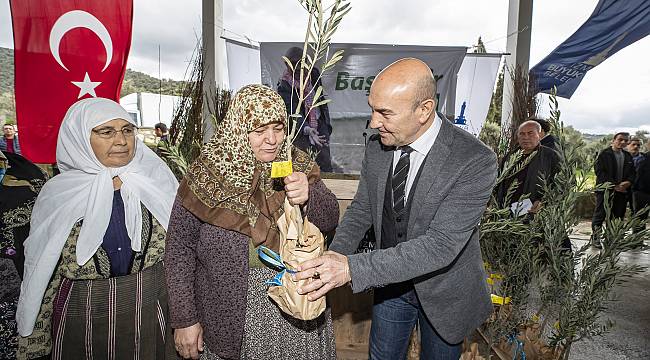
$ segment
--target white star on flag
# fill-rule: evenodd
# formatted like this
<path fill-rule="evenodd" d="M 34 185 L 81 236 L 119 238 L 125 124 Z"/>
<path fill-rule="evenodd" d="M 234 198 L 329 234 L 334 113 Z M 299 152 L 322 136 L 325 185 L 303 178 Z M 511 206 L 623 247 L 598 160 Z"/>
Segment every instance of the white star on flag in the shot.
<path fill-rule="evenodd" d="M 88 73 L 86 71 L 85 75 L 84 80 L 80 82 L 76 82 L 72 81 L 71 83 L 80 88 L 80 91 L 78 97 L 79 98 L 87 94 L 91 95 L 93 97 L 97 97 L 95 90 L 95 88 L 101 84 L 101 82 L 92 82 L 89 77 Z"/>

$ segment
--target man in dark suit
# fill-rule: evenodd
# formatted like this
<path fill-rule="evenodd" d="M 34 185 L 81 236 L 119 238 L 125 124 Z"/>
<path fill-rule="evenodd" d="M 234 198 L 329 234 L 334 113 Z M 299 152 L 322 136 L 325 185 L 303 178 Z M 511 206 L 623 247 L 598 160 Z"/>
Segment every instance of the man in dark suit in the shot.
<path fill-rule="evenodd" d="M 556 146 L 557 139 L 550 133 L 551 129 L 551 125 L 549 121 L 545 119 L 539 118 L 533 118 L 532 120 L 536 122 L 540 125 L 541 129 L 540 136 L 540 144 L 546 147 L 557 151 L 557 144 Z"/>
<path fill-rule="evenodd" d="M 599 185 L 606 183 L 610 183 L 613 188 L 606 190 L 600 190 L 596 192 L 596 206 L 592 220 L 592 230 L 591 245 L 597 248 L 602 248 L 601 241 L 602 225 L 605 221 L 606 217 L 605 208 L 605 193 L 609 193 L 609 201 L 611 205 L 611 217 L 622 219 L 625 215 L 628 199 L 627 195 L 633 183 L 635 176 L 635 169 L 632 157 L 628 152 L 624 150 L 629 140 L 629 133 L 625 132 L 620 132 L 615 134 L 610 147 L 602 150 L 599 154 L 594 165 L 596 177 L 596 184 Z"/>
<path fill-rule="evenodd" d="M 545 178 L 548 184 L 553 178 L 553 177 L 558 170 L 560 158 L 558 153 L 540 143 L 542 131 L 542 126 L 535 120 L 529 120 L 520 125 L 517 132 L 517 139 L 519 147 L 522 151 L 522 156 L 518 163 L 529 162 L 518 172 L 505 179 L 499 185 L 497 191 L 497 200 L 501 206 L 510 206 L 510 203 L 518 202 L 523 195 L 527 194 L 533 205 L 529 212 L 533 214 L 537 213 L 541 206 L 541 202 L 543 199 L 543 181 Z M 512 195 L 507 204 L 504 204 L 506 195 L 514 180 L 517 180 L 517 185 Z M 502 168 L 512 155 L 511 153 L 503 160 Z M 533 159 L 526 159 L 533 154 Z"/>
<path fill-rule="evenodd" d="M 371 137 L 367 146 L 357 192 L 338 228 L 330 250 L 321 257 L 301 264 L 296 279 L 314 279 L 298 290 L 312 300 L 324 296 L 329 290 L 350 283 L 355 294 L 373 288 L 375 297 L 370 339 L 370 359 L 404 359 L 414 324 L 419 323 L 422 346 L 421 359 L 458 359 L 461 351 L 460 343 L 491 314 L 492 308 L 479 243 L 478 223 L 484 211 L 495 181 L 497 169 L 495 154 L 472 135 L 455 126 L 436 112 L 435 82 L 430 68 L 418 59 L 402 59 L 385 68 L 373 82 L 368 101 L 372 111 L 370 126 L 380 133 Z M 377 239 L 377 250 L 367 253 L 354 254 L 360 240 L 372 225 Z"/>

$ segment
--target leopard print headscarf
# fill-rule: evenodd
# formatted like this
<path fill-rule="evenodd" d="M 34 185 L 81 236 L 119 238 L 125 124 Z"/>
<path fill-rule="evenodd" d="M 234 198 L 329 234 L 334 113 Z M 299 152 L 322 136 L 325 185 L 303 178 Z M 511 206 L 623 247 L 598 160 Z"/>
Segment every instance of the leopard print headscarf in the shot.
<path fill-rule="evenodd" d="M 266 86 L 258 85 L 248 85 L 238 91 L 230 105 L 225 118 L 219 125 L 211 141 L 202 148 L 200 156 L 190 167 L 180 186 L 178 194 L 184 206 L 202 221 L 251 236 L 256 245 L 272 240 L 271 247 L 275 247 L 276 232 L 275 221 L 281 214 L 283 201 L 285 196 L 281 186 L 274 187 L 270 174 L 271 164 L 257 161 L 248 140 L 248 133 L 262 126 L 272 123 L 283 123 L 287 130 L 287 117 L 285 104 L 279 94 Z M 297 149 L 292 149 L 294 170 L 308 174 L 311 182 L 318 176 L 318 168 L 308 155 Z M 286 147 L 282 145 L 276 160 L 281 161 L 287 159 Z"/>

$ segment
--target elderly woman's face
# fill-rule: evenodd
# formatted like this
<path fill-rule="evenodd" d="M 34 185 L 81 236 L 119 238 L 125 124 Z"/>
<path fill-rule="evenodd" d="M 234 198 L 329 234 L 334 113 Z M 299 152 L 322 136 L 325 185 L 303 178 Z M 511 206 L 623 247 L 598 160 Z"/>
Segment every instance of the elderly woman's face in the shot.
<path fill-rule="evenodd" d="M 275 160 L 280 150 L 285 137 L 285 126 L 281 123 L 271 123 L 249 132 L 248 137 L 250 145 L 257 160 L 263 162 L 270 162 Z"/>
<path fill-rule="evenodd" d="M 113 168 L 125 166 L 131 161 L 134 155 L 135 147 L 135 137 L 137 129 L 134 125 L 123 119 L 115 119 L 94 127 L 91 132 L 90 139 L 91 146 L 96 157 L 104 166 Z"/>

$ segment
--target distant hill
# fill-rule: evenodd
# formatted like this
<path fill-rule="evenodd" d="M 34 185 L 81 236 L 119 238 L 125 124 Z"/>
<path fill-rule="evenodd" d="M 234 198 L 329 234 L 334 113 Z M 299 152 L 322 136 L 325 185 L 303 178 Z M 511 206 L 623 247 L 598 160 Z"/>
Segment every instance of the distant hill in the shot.
<path fill-rule="evenodd" d="M 13 100 L 14 78 L 13 49 L 5 48 L 0 47 L 0 119 L 6 117 L 9 119 L 15 119 Z M 127 69 L 123 83 L 121 93 L 122 97 L 135 92 L 143 92 L 158 93 L 160 84 L 159 79 L 138 71 Z M 162 94 L 167 95 L 180 95 L 184 82 L 167 79 L 162 79 Z"/>
<path fill-rule="evenodd" d="M 601 134 L 593 134 L 583 133 L 582 136 L 583 140 L 588 143 L 592 142 L 596 142 L 599 141 L 607 135 Z"/>
<path fill-rule="evenodd" d="M 13 92 L 14 75 L 13 66 L 13 51 L 14 50 L 0 47 L 0 93 Z"/>

